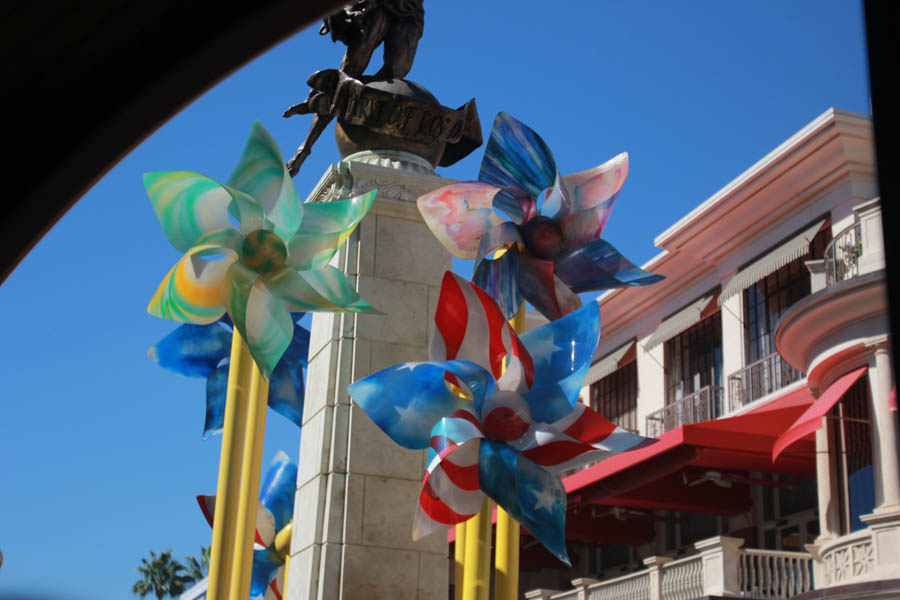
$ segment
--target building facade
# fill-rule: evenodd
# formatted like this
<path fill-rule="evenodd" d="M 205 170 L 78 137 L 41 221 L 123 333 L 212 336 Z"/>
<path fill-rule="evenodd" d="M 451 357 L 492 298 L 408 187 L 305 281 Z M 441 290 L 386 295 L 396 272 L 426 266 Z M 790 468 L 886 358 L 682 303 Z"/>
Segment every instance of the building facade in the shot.
<path fill-rule="evenodd" d="M 653 240 L 661 252 L 642 267 L 667 278 L 652 286 L 615 290 L 599 297 L 604 330 L 581 398 L 612 421 L 660 441 L 647 448 L 618 456 L 565 477 L 569 503 L 567 532 L 575 567 L 557 568 L 523 535 L 521 588 L 534 598 L 682 598 L 743 595 L 788 597 L 827 590 L 870 598 L 900 590 L 900 483 L 897 441 L 898 423 L 889 351 L 884 251 L 870 118 L 830 108 Z"/>

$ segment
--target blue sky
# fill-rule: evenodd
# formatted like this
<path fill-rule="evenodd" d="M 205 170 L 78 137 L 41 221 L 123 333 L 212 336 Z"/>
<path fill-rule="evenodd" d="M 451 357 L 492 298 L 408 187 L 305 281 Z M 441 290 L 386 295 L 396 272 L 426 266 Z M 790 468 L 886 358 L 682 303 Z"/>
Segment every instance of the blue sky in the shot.
<path fill-rule="evenodd" d="M 173 547 L 177 556 L 198 552 L 211 536 L 192 496 L 215 491 L 220 438 L 202 442 L 204 383 L 164 372 L 145 357 L 146 349 L 176 326 L 145 314 L 146 304 L 161 278 L 179 256 L 164 238 L 141 185 L 141 173 L 154 170 L 189 169 L 224 181 L 240 153 L 253 119 L 261 121 L 289 157 L 306 134 L 309 117 L 281 118 L 282 109 L 306 97 L 305 79 L 316 69 L 337 67 L 344 50 L 311 28 L 285 41 L 232 75 L 182 111 L 130 154 L 80 200 L 0 287 L 0 365 L 0 552 L 0 599 L 18 597 L 112 600 L 129 597 L 141 556 Z M 503 2 L 427 0 L 426 28 L 410 78 L 427 87 L 446 105 L 456 107 L 475 96 L 486 138 L 495 113 L 502 110 L 529 124 L 546 139 L 564 173 L 592 167 L 623 151 L 631 153 L 630 173 L 604 235 L 634 262 L 642 263 L 657 253 L 651 239 L 830 106 L 869 113 L 862 7 L 855 1 L 565 2 Z M 330 127 L 294 182 L 304 198 L 337 155 Z M 279 448 L 297 459 L 298 431 L 284 419 L 270 411 L 264 460 L 266 466 Z M 459 180 L 476 178 L 482 149 L 442 174 Z M 378 54 L 369 72 L 381 66 Z"/>

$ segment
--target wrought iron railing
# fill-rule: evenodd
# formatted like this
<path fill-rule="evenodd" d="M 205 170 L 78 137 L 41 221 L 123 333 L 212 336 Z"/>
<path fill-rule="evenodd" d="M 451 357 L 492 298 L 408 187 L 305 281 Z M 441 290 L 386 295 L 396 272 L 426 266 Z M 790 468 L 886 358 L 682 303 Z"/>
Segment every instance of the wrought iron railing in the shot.
<path fill-rule="evenodd" d="M 845 229 L 835 237 L 826 248 L 824 254 L 824 259 L 826 275 L 826 285 L 831 285 L 837 282 L 852 278 L 858 274 L 858 262 L 863 250 L 861 224 L 857 222 Z"/>
<path fill-rule="evenodd" d="M 801 379 L 803 374 L 783 360 L 779 354 L 775 352 L 759 360 L 736 372 L 728 377 L 729 395 L 729 405 L 728 412 L 734 411 L 748 404 Z"/>
<path fill-rule="evenodd" d="M 655 437 L 684 425 L 715 419 L 722 415 L 723 390 L 720 386 L 708 385 L 689 395 L 682 398 L 651 414 L 646 417 L 646 428 L 648 437 Z"/>

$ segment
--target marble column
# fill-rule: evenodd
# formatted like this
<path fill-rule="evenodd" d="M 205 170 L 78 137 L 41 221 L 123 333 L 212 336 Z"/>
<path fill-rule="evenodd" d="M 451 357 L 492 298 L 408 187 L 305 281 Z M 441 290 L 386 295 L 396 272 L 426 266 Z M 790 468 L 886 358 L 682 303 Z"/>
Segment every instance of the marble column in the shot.
<path fill-rule="evenodd" d="M 896 414 L 889 409 L 888 399 L 893 383 L 891 364 L 887 341 L 885 340 L 874 345 L 874 364 L 870 364 L 869 373 L 869 383 L 872 402 L 873 467 L 875 471 L 876 485 L 876 505 L 875 512 L 895 512 L 900 510 L 900 468 L 898 468 L 898 435 Z"/>
<path fill-rule="evenodd" d="M 329 168 L 306 202 L 328 202 L 379 189 L 372 210 L 331 263 L 343 270 L 362 296 L 385 315 L 317 314 L 313 316 L 290 566 L 285 596 L 286 600 L 382 598 L 418 600 L 446 600 L 448 591 L 448 538 L 440 532 L 414 543 L 411 532 L 424 466 L 425 451 L 410 451 L 397 446 L 351 401 L 346 391 L 347 384 L 397 362 L 425 360 L 442 273 L 451 267 L 451 258 L 426 227 L 414 203 L 417 196 L 452 182 L 436 175 L 426 160 L 398 150 L 356 153 Z"/>

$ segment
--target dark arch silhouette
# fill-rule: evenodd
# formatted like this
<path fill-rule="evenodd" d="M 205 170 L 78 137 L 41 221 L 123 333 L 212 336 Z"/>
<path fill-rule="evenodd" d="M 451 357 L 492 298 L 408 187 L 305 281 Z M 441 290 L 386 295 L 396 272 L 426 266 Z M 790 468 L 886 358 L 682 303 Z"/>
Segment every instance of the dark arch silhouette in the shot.
<path fill-rule="evenodd" d="M 66 3 L 55 0 L 36 2 L 16 1 L 5 3 L 0 12 L 0 50 L 5 106 L 2 134 L 4 183 L 0 195 L 3 210 L 0 225 L 0 283 L 46 232 L 96 182 L 127 153 L 184 106 L 233 71 L 283 39 L 341 7 L 343 0 L 257 0 L 252 3 L 158 0 L 151 2 L 112 0 L 105 2 Z"/>

